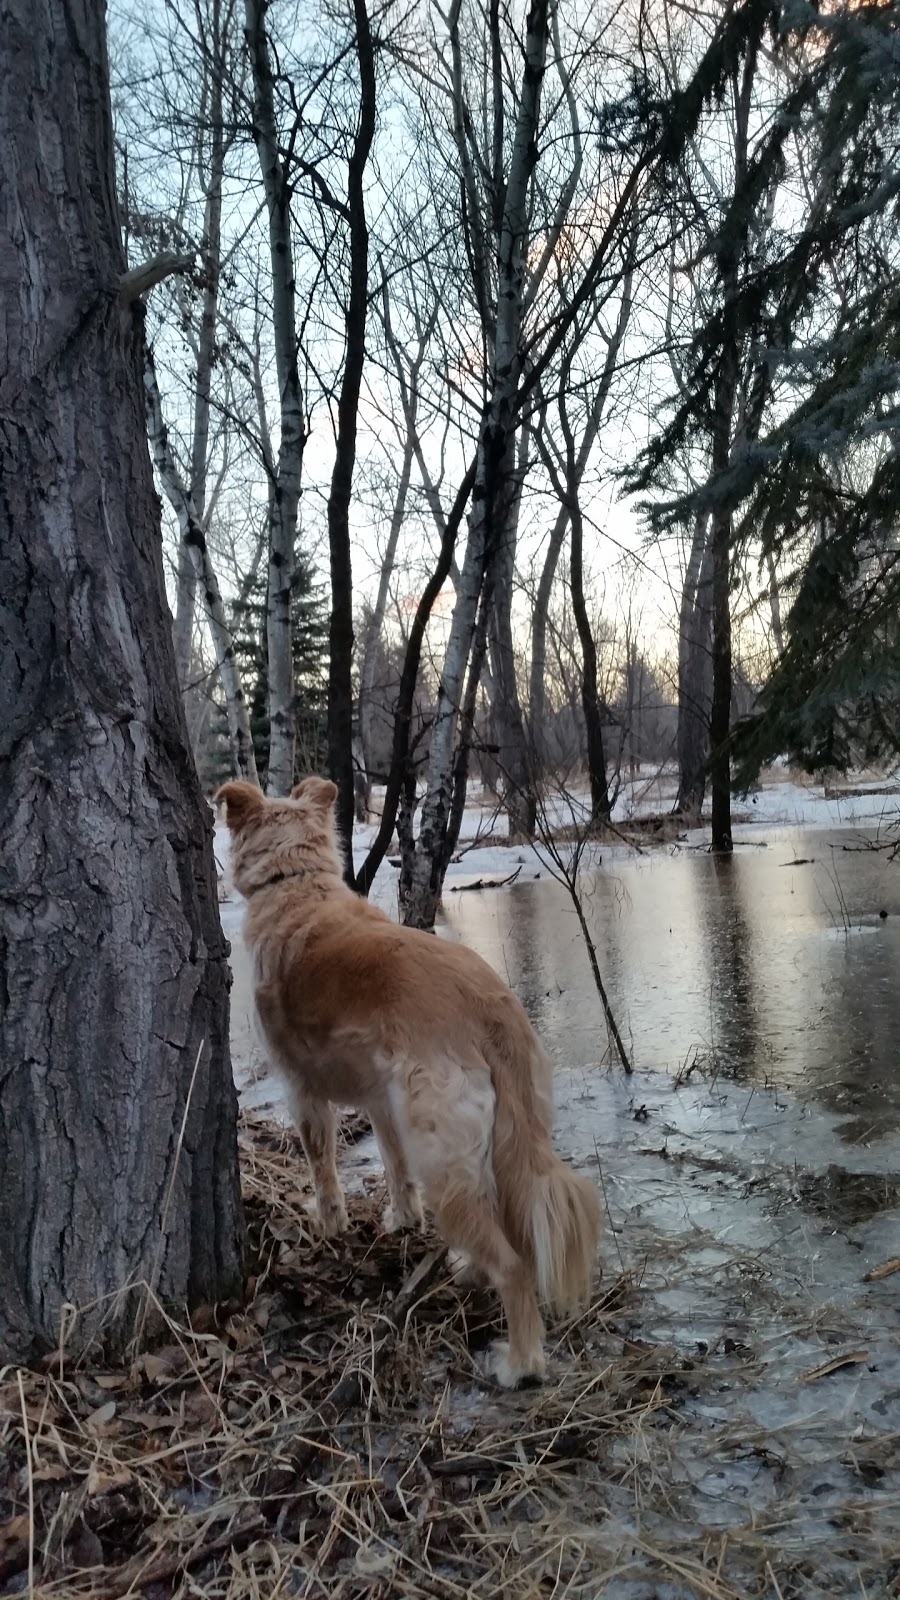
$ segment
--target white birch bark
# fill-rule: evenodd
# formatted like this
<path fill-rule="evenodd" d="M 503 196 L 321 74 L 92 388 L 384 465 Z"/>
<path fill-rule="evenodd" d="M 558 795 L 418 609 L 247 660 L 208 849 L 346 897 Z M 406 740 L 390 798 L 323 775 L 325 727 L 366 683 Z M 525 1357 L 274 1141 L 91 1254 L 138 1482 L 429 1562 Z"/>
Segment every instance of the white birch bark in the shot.
<path fill-rule="evenodd" d="M 217 330 L 221 248 L 222 194 L 227 143 L 223 117 L 223 90 L 227 36 L 232 20 L 232 0 L 226 0 L 224 12 L 222 0 L 213 0 L 208 35 L 208 57 L 204 57 L 201 102 L 202 111 L 197 130 L 197 162 L 202 172 L 204 138 L 208 129 L 209 150 L 206 162 L 206 196 L 201 254 L 204 280 L 199 338 L 197 342 L 191 458 L 188 491 L 201 526 L 205 526 L 206 486 L 208 472 L 212 373 Z M 178 682 L 184 692 L 191 674 L 198 574 L 194 553 L 182 538 L 178 548 L 176 605 L 173 631 Z"/>
<path fill-rule="evenodd" d="M 288 175 L 280 155 L 269 45 L 265 26 L 266 0 L 245 0 L 246 35 L 254 88 L 254 130 L 268 214 L 272 280 L 272 310 L 277 379 L 280 399 L 280 441 L 273 487 L 269 503 L 269 537 L 267 633 L 270 739 L 267 790 L 272 795 L 288 795 L 294 781 L 295 701 L 292 647 L 291 604 L 303 453 L 306 437 L 304 411 L 297 359 L 294 266 Z"/>
<path fill-rule="evenodd" d="M 195 582 L 202 590 L 215 657 L 215 663 L 225 699 L 227 724 L 236 776 L 257 782 L 257 770 L 247 707 L 234 650 L 234 635 L 227 617 L 204 529 L 189 490 L 181 477 L 170 448 L 152 356 L 148 349 L 145 356 L 144 385 L 148 434 L 155 466 L 168 499 L 178 521 L 181 548 L 194 567 Z"/>

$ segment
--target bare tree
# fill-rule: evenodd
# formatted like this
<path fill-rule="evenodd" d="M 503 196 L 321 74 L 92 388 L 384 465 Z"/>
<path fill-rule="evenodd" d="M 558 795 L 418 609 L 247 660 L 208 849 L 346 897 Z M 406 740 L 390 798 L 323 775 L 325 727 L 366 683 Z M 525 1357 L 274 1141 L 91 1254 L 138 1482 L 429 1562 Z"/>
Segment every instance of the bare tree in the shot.
<path fill-rule="evenodd" d="M 364 363 L 368 299 L 368 265 L 369 237 L 365 206 L 365 174 L 375 129 L 376 101 L 375 50 L 366 0 L 353 0 L 356 57 L 359 71 L 359 114 L 347 168 L 347 196 L 345 212 L 349 239 L 349 278 L 345 319 L 345 353 L 338 398 L 335 454 L 328 505 L 328 523 L 332 602 L 329 644 L 328 725 L 329 772 L 338 785 L 337 816 L 339 831 L 348 844 L 353 835 L 354 795 L 352 747 L 354 702 L 352 684 L 353 640 L 353 603 L 349 514 L 356 454 L 359 402 Z M 347 851 L 347 871 L 350 882 L 354 877 L 351 850 Z"/>
<path fill-rule="evenodd" d="M 370 616 L 361 665 L 358 704 L 359 725 L 363 756 L 367 773 L 372 767 L 374 694 L 377 659 L 385 621 L 389 593 L 407 508 L 413 465 L 417 452 L 421 455 L 421 441 L 418 428 L 419 388 L 421 370 L 428 346 L 432 323 L 418 329 L 417 347 L 410 357 L 395 338 L 391 318 L 389 285 L 386 276 L 382 285 L 382 323 L 398 386 L 402 419 L 402 457 L 396 483 L 385 545 L 380 564 L 376 595 Z M 437 496 L 437 513 L 441 516 L 439 498 Z M 429 479 L 429 488 L 435 492 Z"/>
<path fill-rule="evenodd" d="M 621 279 L 619 308 L 615 328 L 605 336 L 605 358 L 578 437 L 575 418 L 579 399 L 571 391 L 573 350 L 562 366 L 556 400 L 561 441 L 557 444 L 548 425 L 547 408 L 542 409 L 539 436 L 541 455 L 570 530 L 570 586 L 573 612 L 581 646 L 581 701 L 586 733 L 587 764 L 594 820 L 608 819 L 611 809 L 603 733 L 603 705 L 599 688 L 597 649 L 585 593 L 584 566 L 584 522 L 581 489 L 590 454 L 600 432 L 632 306 L 634 266 L 633 245 Z M 545 607 L 548 602 L 553 569 L 544 568 L 534 622 L 539 656 L 544 653 Z M 552 538 L 548 558 L 558 559 L 556 541 Z"/>
<path fill-rule="evenodd" d="M 253 127 L 266 202 L 269 231 L 273 331 L 280 410 L 280 436 L 276 467 L 269 497 L 267 640 L 270 739 L 267 784 L 269 794 L 287 796 L 294 782 L 295 709 L 292 643 L 292 602 L 297 527 L 304 449 L 307 433 L 298 359 L 295 274 L 291 208 L 292 186 L 289 165 L 280 147 L 275 105 L 273 72 L 266 22 L 266 0 L 245 0 L 246 37 L 254 88 Z"/>
<path fill-rule="evenodd" d="M 521 329 L 524 306 L 530 179 L 535 165 L 542 91 L 550 29 L 550 0 L 531 0 L 525 24 L 524 66 L 507 173 L 503 174 L 503 90 L 498 11 L 492 13 L 493 126 L 490 177 L 491 202 L 498 233 L 495 302 L 493 298 L 481 196 L 478 191 L 471 122 L 463 87 L 463 49 L 460 32 L 461 0 L 453 0 L 448 16 L 453 125 L 463 188 L 474 285 L 483 328 L 491 331 L 489 391 L 480 429 L 468 540 L 440 682 L 436 714 L 430 742 L 428 791 L 423 807 L 406 917 L 414 925 L 431 926 L 439 899 L 451 794 L 456 727 L 486 569 L 497 561 L 515 499 L 513 466 L 521 360 Z"/>
<path fill-rule="evenodd" d="M 217 912 L 209 817 L 188 748 L 164 595 L 158 508 L 147 449 L 142 398 L 143 316 L 135 297 L 167 270 L 164 263 L 127 272 L 118 224 L 103 3 L 90 0 L 36 10 L 24 0 L 8 0 L 0 16 L 0 124 L 5 170 L 0 249 L 6 341 L 0 392 L 0 584 L 4 598 L 0 624 L 0 808 L 4 845 L 0 879 L 0 1054 L 0 1347 L 6 1360 L 26 1361 L 55 1346 L 66 1315 L 70 1348 L 82 1349 L 102 1336 L 120 1345 L 134 1332 L 136 1311 L 148 1291 L 176 1304 L 214 1302 L 240 1291 L 242 1230 L 228 1033 L 228 968 Z"/>
<path fill-rule="evenodd" d="M 407 916 L 421 925 L 431 924 L 440 897 L 460 714 L 482 592 L 489 586 L 505 616 L 511 585 L 506 581 L 519 501 L 515 443 L 533 396 L 552 381 L 570 340 L 584 339 L 601 282 L 621 277 L 621 257 L 635 195 L 653 152 L 653 138 L 637 143 L 631 167 L 610 175 L 602 204 L 583 193 L 582 156 L 571 108 L 572 61 L 594 59 L 582 36 L 563 49 L 556 27 L 557 9 L 551 0 L 533 0 L 524 22 L 524 37 L 503 34 L 512 21 L 495 5 L 469 19 L 470 33 L 462 35 L 462 0 L 448 10 L 442 60 L 446 62 L 446 104 L 455 151 L 467 269 L 483 347 L 482 394 L 472 503 L 453 616 L 442 666 Z M 551 63 L 560 92 L 548 115 L 559 142 L 551 140 L 542 109 L 550 41 Z M 508 675 L 506 744 L 523 724 L 515 681 Z M 521 78 L 507 70 L 505 46 L 514 39 L 522 63 Z M 564 259 L 570 288 L 561 305 L 558 285 Z M 469 90 L 487 84 L 487 94 L 473 108 Z M 539 152 L 554 148 L 553 165 L 543 171 Z M 572 224 L 578 197 L 590 219 Z M 475 352 L 469 349 L 465 358 L 474 366 Z M 526 747 L 522 765 L 531 768 Z"/>

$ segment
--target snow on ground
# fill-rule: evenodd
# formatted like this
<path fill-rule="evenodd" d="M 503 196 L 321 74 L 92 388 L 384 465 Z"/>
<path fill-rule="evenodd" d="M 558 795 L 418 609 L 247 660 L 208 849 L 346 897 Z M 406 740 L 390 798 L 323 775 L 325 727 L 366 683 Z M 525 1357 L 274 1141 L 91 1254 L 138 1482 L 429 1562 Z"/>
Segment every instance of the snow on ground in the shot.
<path fill-rule="evenodd" d="M 824 786 L 783 778 L 770 778 L 748 796 L 735 799 L 733 836 L 736 845 L 758 842 L 768 830 L 788 828 L 835 829 L 851 827 L 886 828 L 900 821 L 900 782 L 884 777 L 846 782 L 851 794 L 826 794 Z M 507 818 L 489 792 L 472 789 L 463 817 L 458 848 L 446 877 L 447 893 L 480 879 L 496 883 L 516 874 L 519 882 L 547 876 L 547 851 L 540 845 L 510 844 Z M 677 789 L 677 775 L 665 768 L 623 783 L 613 813 L 613 823 L 625 827 L 629 821 L 672 813 Z M 549 794 L 541 804 L 541 828 L 551 832 L 583 823 L 588 813 L 588 792 L 576 789 L 569 793 Z M 369 898 L 392 916 L 397 916 L 397 869 L 390 864 L 390 855 L 396 859 L 396 841 L 376 876 Z M 383 790 L 373 790 L 374 819 L 354 827 L 353 844 L 354 864 L 358 871 L 376 835 Z M 599 858 L 609 861 L 626 857 L 634 850 L 626 841 L 606 842 L 584 853 L 585 866 Z M 709 844 L 708 825 L 684 832 L 668 849 L 703 849 Z M 221 822 L 216 827 L 216 858 L 227 885 L 228 829 Z M 226 886 L 230 901 L 240 901 L 232 886 Z M 897 787 L 894 795 L 882 792 Z"/>

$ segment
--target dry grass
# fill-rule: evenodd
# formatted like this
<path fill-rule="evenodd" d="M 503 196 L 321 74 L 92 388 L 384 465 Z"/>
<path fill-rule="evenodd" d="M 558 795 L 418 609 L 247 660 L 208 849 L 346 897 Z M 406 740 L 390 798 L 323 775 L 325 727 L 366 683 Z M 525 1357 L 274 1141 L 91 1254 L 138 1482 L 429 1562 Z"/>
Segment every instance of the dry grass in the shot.
<path fill-rule="evenodd" d="M 742 1600 L 844 1593 L 881 1599 L 900 1592 L 900 1521 L 895 1497 L 861 1489 L 837 1521 L 829 1512 L 828 1550 L 810 1529 L 808 1506 L 791 1503 L 788 1452 L 773 1464 L 769 1436 L 698 1429 L 684 1402 L 722 1388 L 723 1370 L 630 1337 L 638 1288 L 624 1277 L 605 1287 L 588 1315 L 555 1332 L 552 1383 L 513 1395 L 497 1394 L 480 1376 L 477 1353 L 499 1330 L 491 1297 L 456 1293 L 435 1237 L 386 1237 L 378 1231 L 379 1191 L 351 1202 L 352 1230 L 334 1246 L 320 1243 L 308 1229 L 300 1160 L 291 1135 L 245 1117 L 240 1140 L 255 1269 L 246 1304 L 198 1313 L 191 1328 L 170 1322 L 168 1343 L 115 1369 L 88 1368 L 55 1356 L 44 1373 L 5 1371 L 0 1382 L 0 1593 L 28 1592 L 70 1600 L 112 1600 L 127 1596 L 304 1596 L 505 1600 L 622 1597 L 632 1600 Z M 737 1509 L 728 1526 L 712 1529 L 691 1519 L 697 1490 L 684 1463 L 705 1453 L 710 1461 L 781 1472 L 786 1490 L 762 1515 Z"/>

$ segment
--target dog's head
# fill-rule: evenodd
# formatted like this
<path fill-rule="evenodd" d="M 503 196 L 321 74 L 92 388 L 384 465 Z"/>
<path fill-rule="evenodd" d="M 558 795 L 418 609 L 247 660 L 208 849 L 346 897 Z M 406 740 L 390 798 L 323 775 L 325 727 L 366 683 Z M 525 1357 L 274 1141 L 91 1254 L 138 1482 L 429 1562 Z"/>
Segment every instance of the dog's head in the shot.
<path fill-rule="evenodd" d="M 227 782 L 215 794 L 213 803 L 225 805 L 225 819 L 231 834 L 232 871 L 236 889 L 245 895 L 268 884 L 290 878 L 325 874 L 341 876 L 342 867 L 333 811 L 338 788 L 330 780 L 310 776 L 294 787 L 289 799 L 268 799 L 257 786 L 245 781 Z"/>

